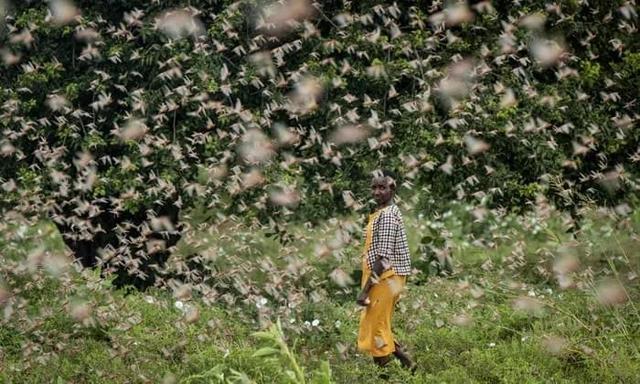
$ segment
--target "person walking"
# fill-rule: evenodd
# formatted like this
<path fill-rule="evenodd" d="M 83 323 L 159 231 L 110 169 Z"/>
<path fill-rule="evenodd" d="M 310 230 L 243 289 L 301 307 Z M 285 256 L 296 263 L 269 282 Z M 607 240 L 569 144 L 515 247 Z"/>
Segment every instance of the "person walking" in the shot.
<path fill-rule="evenodd" d="M 377 205 L 369 216 L 365 234 L 365 244 L 362 259 L 362 269 L 361 292 L 356 300 L 359 305 L 364 306 L 361 315 L 357 343 L 358 349 L 371 355 L 378 366 L 385 367 L 391 360 L 393 354 L 405 368 L 415 371 L 416 365 L 400 343 L 394 338 L 391 328 L 393 310 L 400 294 L 405 286 L 407 277 L 411 274 L 411 263 L 406 234 L 401 213 L 393 201 L 396 190 L 396 179 L 394 174 L 389 171 L 379 171 L 374 174 L 371 185 L 372 195 Z"/>

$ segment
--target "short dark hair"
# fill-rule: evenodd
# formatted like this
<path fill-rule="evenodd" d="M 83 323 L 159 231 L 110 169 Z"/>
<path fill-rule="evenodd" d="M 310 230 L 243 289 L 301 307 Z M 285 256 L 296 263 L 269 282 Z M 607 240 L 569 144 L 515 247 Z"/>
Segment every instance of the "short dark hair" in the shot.
<path fill-rule="evenodd" d="M 393 171 L 388 169 L 378 169 L 373 172 L 373 176 L 376 177 L 386 177 L 390 178 L 392 183 L 391 184 L 395 190 L 396 189 L 397 189 L 399 182 L 397 174 Z"/>

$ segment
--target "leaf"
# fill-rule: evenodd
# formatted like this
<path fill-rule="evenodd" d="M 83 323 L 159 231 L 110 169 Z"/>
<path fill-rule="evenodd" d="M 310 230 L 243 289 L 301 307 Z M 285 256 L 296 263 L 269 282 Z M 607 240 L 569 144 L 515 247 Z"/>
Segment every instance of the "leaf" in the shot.
<path fill-rule="evenodd" d="M 274 336 L 272 332 L 266 331 L 260 331 L 252 333 L 252 336 L 260 339 L 269 340 L 274 340 Z"/>
<path fill-rule="evenodd" d="M 295 372 L 291 370 L 286 370 L 285 372 L 289 378 L 295 382 L 297 382 L 297 378 Z"/>
<path fill-rule="evenodd" d="M 245 384 L 255 384 L 255 381 L 251 380 L 247 375 L 246 373 L 242 372 L 240 372 L 232 368 L 230 370 L 231 374 L 232 372 L 232 377 L 236 383 Z"/>
<path fill-rule="evenodd" d="M 313 380 L 312 381 L 313 384 L 331 384 L 331 371 L 330 364 L 326 361 L 322 361 L 320 368 L 315 372 L 317 372 Z"/>
<path fill-rule="evenodd" d="M 279 349 L 274 348 L 270 347 L 263 347 L 258 350 L 252 354 L 252 357 L 267 357 L 275 355 L 280 353 Z"/>

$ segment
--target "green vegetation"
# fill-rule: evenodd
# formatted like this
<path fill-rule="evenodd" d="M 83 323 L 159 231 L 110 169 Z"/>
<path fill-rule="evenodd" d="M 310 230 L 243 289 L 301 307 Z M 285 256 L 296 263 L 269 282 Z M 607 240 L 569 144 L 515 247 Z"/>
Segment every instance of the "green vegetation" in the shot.
<path fill-rule="evenodd" d="M 354 349 L 359 316 L 354 300 L 360 278 L 362 231 L 371 173 L 383 167 L 399 172 L 398 203 L 405 214 L 415 271 L 395 315 L 397 335 L 419 362 L 415 377 L 392 364 L 390 381 L 402 383 L 636 383 L 640 376 L 639 241 L 640 139 L 637 108 L 640 85 L 639 8 L 634 0 L 411 1 L 205 0 L 0 0 L 0 383 L 358 383 L 379 380 L 373 363 Z"/>
<path fill-rule="evenodd" d="M 291 228 L 292 244 L 282 248 L 264 233 L 226 225 L 212 236 L 212 229 L 192 232 L 205 248 L 229 251 L 209 261 L 206 283 L 176 286 L 173 292 L 153 288 L 143 292 L 115 290 L 94 271 L 78 271 L 54 256 L 66 253 L 62 242 L 50 223 L 27 229 L 12 225 L 3 225 L 2 247 L 11 251 L 2 255 L 2 286 L 16 294 L 2 303 L 5 310 L 0 333 L 1 381 L 9 383 L 33 382 L 116 383 L 170 382 L 179 383 L 336 383 L 376 381 L 378 373 L 370 360 L 354 351 L 359 314 L 354 303 L 355 285 L 329 276 L 338 265 L 348 274 L 358 268 L 359 236 L 324 256 L 317 248 L 345 235 L 355 218 L 345 218 L 310 230 L 302 227 Z M 439 219 L 428 219 L 405 215 L 412 250 L 418 248 L 419 235 L 426 227 L 441 228 L 454 261 L 455 273 L 451 278 L 427 277 L 422 271 L 413 277 L 395 312 L 396 336 L 408 345 L 420 365 L 414 377 L 394 363 L 390 369 L 393 383 L 443 383 L 633 383 L 640 373 L 639 288 L 637 247 L 640 215 L 614 219 L 590 210 L 577 237 L 567 233 L 563 216 L 553 211 L 521 216 L 489 217 L 470 226 L 463 206 Z M 601 282 L 619 281 L 624 288 L 623 296 L 605 296 Z M 484 243 L 471 240 L 485 229 L 493 235 Z M 297 255 L 287 255 L 288 248 L 301 250 Z M 573 281 L 571 285 L 561 280 L 559 273 Z M 414 252 L 415 263 L 421 257 Z"/>
<path fill-rule="evenodd" d="M 370 1 L 349 2 L 292 0 L 286 5 L 254 0 L 230 1 L 56 0 L 44 2 L 1 1 L 0 47 L 3 70 L 0 80 L 1 184 L 0 209 L 17 211 L 28 217 L 47 215 L 64 235 L 65 242 L 87 267 L 98 264 L 98 248 L 123 248 L 103 266 L 118 273 L 117 285 L 133 284 L 141 288 L 154 285 L 156 272 L 184 233 L 179 211 L 204 205 L 215 214 L 240 216 L 246 223 L 317 222 L 359 210 L 370 172 L 382 166 L 398 170 L 404 177 L 405 192 L 425 214 L 443 213 L 454 198 L 488 209 L 529 210 L 540 193 L 577 219 L 582 205 L 636 206 L 638 168 L 637 91 L 640 86 L 640 41 L 637 37 L 638 8 L 635 2 L 602 0 L 550 3 L 544 0 L 478 2 Z M 165 240 L 166 249 L 145 257 L 147 246 L 139 228 L 149 225 L 154 213 L 167 216 L 174 230 Z M 162 231 L 152 226 L 151 239 L 158 240 Z M 132 264 L 140 265 L 140 273 L 122 266 Z"/>

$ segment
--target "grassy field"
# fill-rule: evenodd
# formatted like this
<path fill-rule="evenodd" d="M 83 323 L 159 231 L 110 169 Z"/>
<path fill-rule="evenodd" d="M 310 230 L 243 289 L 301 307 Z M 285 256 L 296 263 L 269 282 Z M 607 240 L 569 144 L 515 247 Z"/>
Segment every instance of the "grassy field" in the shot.
<path fill-rule="evenodd" d="M 359 312 L 353 301 L 356 293 L 352 274 L 359 265 L 361 221 L 345 217 L 315 228 L 301 225 L 291 228 L 291 242 L 283 246 L 263 232 L 233 224 L 195 229 L 179 246 L 177 261 L 196 251 L 208 255 L 210 280 L 191 285 L 129 293 L 114 290 L 93 271 L 80 271 L 70 265 L 58 233 L 46 222 L 26 228 L 18 224 L 3 224 L 0 291 L 2 312 L 0 332 L 0 383 L 363 383 L 378 380 L 379 372 L 367 357 L 356 353 L 355 344 Z M 640 376 L 640 315 L 636 303 L 640 293 L 637 280 L 640 215 L 617 219 L 596 211 L 589 212 L 577 236 L 570 235 L 559 214 L 539 212 L 525 217 L 490 218 L 474 223 L 471 214 L 463 210 L 431 220 L 406 214 L 405 219 L 414 260 L 419 267 L 421 255 L 416 252 L 421 234 L 430 229 L 443 235 L 456 267 L 453 277 L 434 277 L 419 273 L 411 279 L 394 315 L 396 337 L 406 344 L 420 366 L 412 376 L 395 363 L 388 369 L 393 383 L 637 383 Z M 282 333 L 275 326 L 280 321 Z"/>

